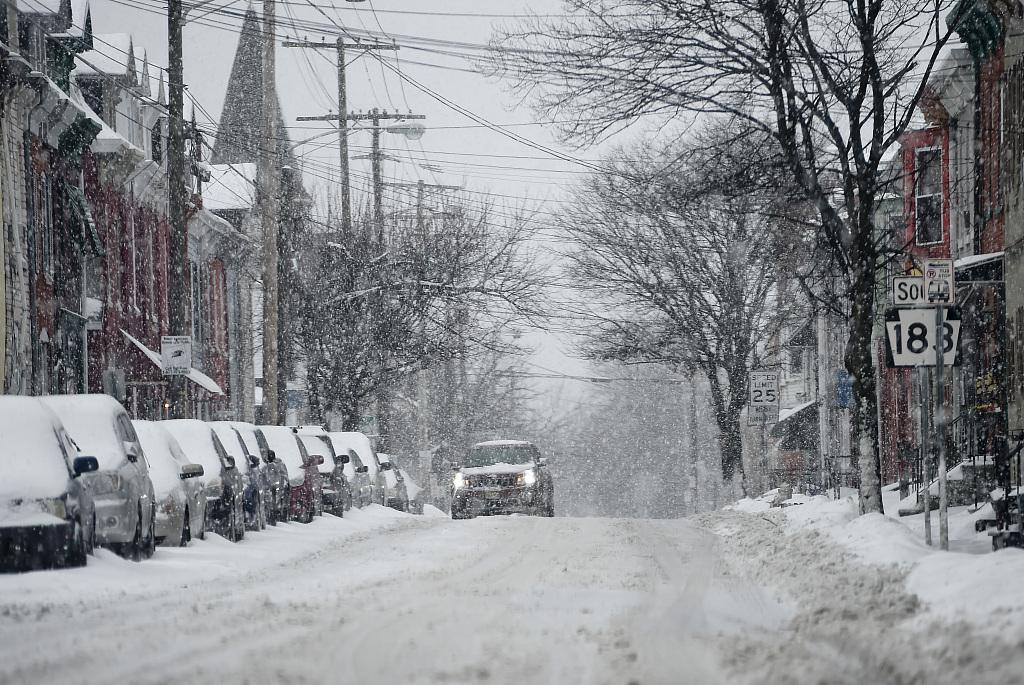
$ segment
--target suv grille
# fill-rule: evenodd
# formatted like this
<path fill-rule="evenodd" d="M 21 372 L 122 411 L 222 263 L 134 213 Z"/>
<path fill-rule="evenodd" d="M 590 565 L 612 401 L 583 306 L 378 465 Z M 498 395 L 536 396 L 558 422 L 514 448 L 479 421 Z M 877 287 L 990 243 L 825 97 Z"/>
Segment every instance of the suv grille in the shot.
<path fill-rule="evenodd" d="M 484 474 L 480 475 L 475 475 L 467 477 L 467 484 L 471 487 L 499 487 L 503 488 L 514 487 L 517 485 L 518 474 Z"/>

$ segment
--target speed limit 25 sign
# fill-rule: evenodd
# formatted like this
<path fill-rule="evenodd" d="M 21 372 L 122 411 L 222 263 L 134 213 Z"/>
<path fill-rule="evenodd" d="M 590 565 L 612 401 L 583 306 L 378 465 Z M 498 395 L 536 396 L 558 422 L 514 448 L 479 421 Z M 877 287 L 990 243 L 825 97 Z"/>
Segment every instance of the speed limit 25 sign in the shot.
<path fill-rule="evenodd" d="M 749 399 L 748 422 L 752 426 L 778 423 L 780 402 L 779 391 L 779 371 L 751 371 L 749 379 Z"/>
<path fill-rule="evenodd" d="M 928 367 L 936 365 L 936 321 L 934 309 L 919 309 L 894 308 L 886 310 L 885 317 L 887 352 L 887 362 L 890 367 L 908 367 L 923 366 Z M 961 324 L 959 310 L 955 308 L 944 308 L 941 326 L 938 335 L 943 355 L 943 366 L 958 366 L 960 362 L 959 341 Z"/>

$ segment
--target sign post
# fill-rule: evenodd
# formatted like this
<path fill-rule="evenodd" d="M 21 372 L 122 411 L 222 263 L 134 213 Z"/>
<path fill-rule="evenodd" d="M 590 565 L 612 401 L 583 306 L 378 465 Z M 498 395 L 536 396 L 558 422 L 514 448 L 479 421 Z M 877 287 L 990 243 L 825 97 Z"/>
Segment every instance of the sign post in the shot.
<path fill-rule="evenodd" d="M 944 355 L 941 350 L 942 344 L 941 336 L 936 335 L 934 343 L 936 363 L 935 412 L 935 421 L 938 463 L 939 507 L 939 537 L 940 549 L 948 551 L 948 504 L 945 433 L 946 419 L 944 373 Z M 953 305 L 955 297 L 954 261 L 950 259 L 925 260 L 924 269 L 925 290 L 928 302 L 935 306 L 935 331 L 941 331 L 943 326 L 943 308 Z"/>
<path fill-rule="evenodd" d="M 773 424 L 778 422 L 780 409 L 779 384 L 780 376 L 778 371 L 761 371 L 750 371 L 748 386 L 749 390 L 748 417 L 748 426 L 759 426 L 761 430 L 761 438 L 762 460 L 766 481 L 768 483 L 768 467 L 767 428 L 769 423 Z"/>

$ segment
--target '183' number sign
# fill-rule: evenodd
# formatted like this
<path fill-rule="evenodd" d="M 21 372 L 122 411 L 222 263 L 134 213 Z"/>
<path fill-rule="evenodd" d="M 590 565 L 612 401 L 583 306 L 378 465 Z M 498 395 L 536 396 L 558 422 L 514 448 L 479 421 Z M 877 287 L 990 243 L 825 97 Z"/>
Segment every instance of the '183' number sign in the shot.
<path fill-rule="evenodd" d="M 935 344 L 937 336 L 941 347 L 944 365 L 951 366 L 956 365 L 960 328 L 959 313 L 954 309 L 943 310 L 943 320 L 936 336 L 936 324 L 934 309 L 891 309 L 886 312 L 886 323 L 888 362 L 890 366 L 902 367 L 907 366 L 936 366 Z"/>

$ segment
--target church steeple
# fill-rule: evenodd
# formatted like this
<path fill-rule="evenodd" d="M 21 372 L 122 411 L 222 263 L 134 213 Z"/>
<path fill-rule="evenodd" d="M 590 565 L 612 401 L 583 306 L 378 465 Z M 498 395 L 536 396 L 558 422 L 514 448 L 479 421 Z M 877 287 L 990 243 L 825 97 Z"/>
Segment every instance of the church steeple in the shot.
<path fill-rule="evenodd" d="M 215 164 L 256 162 L 262 135 L 262 28 L 255 11 L 250 4 L 245 15 L 221 113 L 217 134 L 210 161 Z M 278 122 L 275 143 L 283 164 L 289 164 L 292 157 L 278 101 Z"/>

